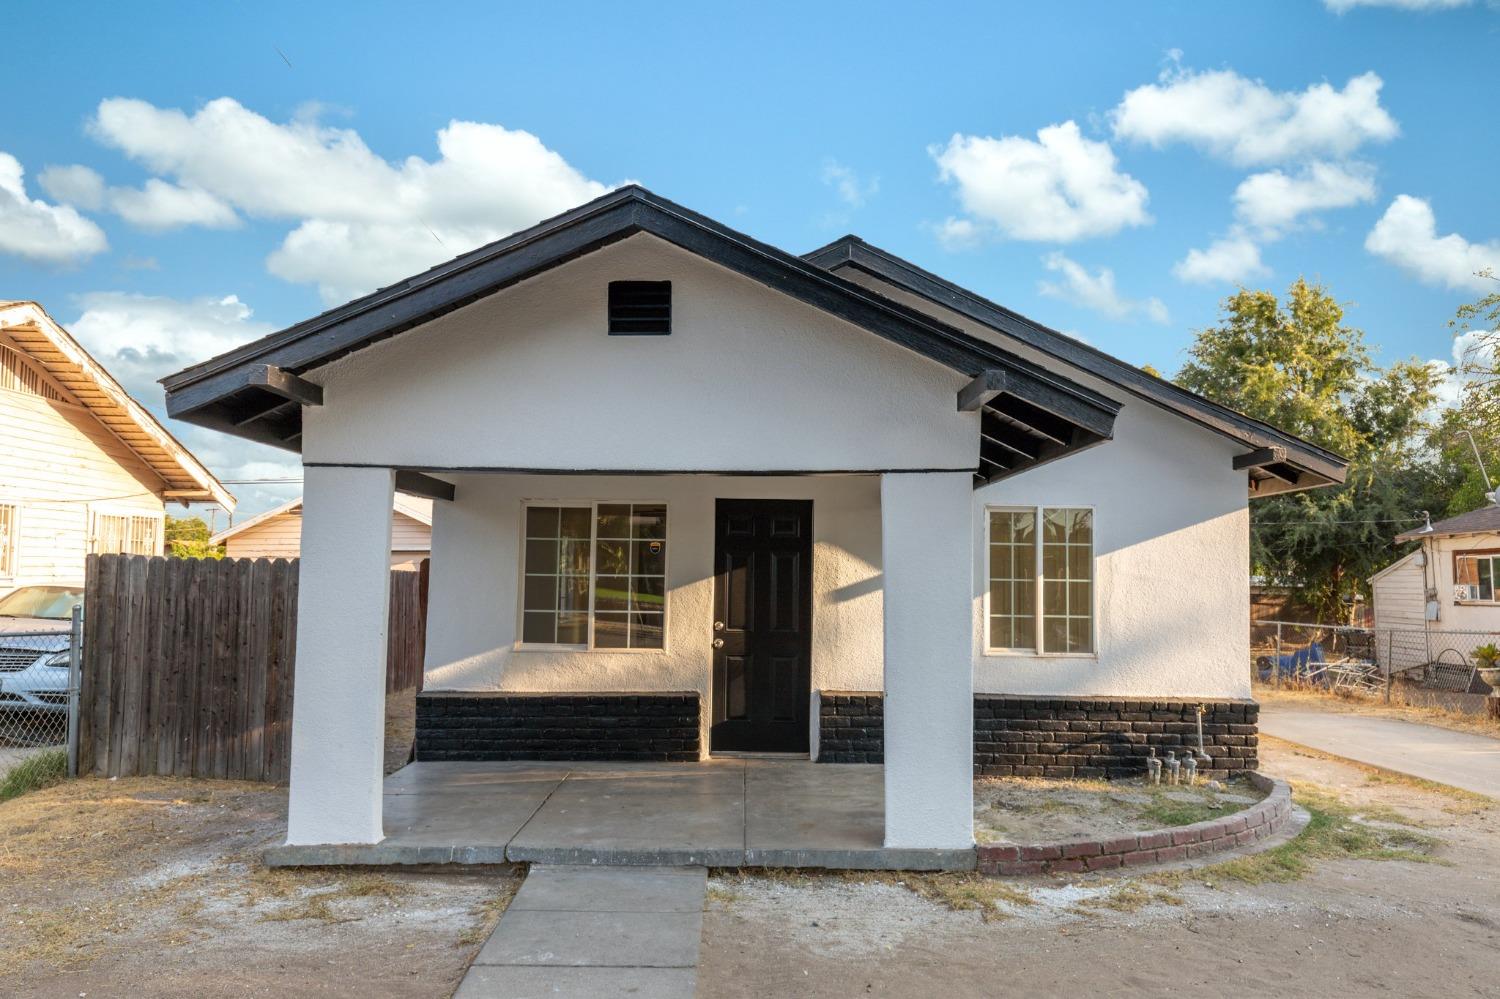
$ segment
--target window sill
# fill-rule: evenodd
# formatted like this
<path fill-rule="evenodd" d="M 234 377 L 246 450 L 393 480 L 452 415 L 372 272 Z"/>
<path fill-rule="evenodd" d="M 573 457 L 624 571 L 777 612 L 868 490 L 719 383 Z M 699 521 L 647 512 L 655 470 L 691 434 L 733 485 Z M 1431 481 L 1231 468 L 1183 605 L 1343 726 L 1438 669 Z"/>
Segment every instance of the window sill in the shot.
<path fill-rule="evenodd" d="M 1454 600 L 1454 606 L 1462 606 L 1493 607 L 1500 606 L 1500 601 L 1492 600 L 1487 601 L 1483 600 Z"/>
<path fill-rule="evenodd" d="M 514 643 L 511 650 L 518 653 L 561 653 L 599 654 L 654 655 L 667 655 L 667 649 L 627 648 L 601 648 L 582 645 L 534 644 Z"/>
<path fill-rule="evenodd" d="M 1040 660 L 1053 659 L 1098 660 L 1098 652 L 1040 652 L 1020 650 L 987 649 L 982 652 L 983 658 L 996 659 L 1029 659 Z"/>

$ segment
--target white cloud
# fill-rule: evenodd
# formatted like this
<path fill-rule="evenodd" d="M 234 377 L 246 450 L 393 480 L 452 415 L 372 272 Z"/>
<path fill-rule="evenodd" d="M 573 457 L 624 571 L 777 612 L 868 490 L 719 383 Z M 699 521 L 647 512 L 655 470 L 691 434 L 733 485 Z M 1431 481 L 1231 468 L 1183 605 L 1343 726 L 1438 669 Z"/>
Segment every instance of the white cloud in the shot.
<path fill-rule="evenodd" d="M 1427 12 L 1445 10 L 1468 6 L 1473 0 L 1324 0 L 1325 6 L 1332 11 L 1341 14 L 1357 7 L 1383 7 L 1410 11 Z"/>
<path fill-rule="evenodd" d="M 1190 283 L 1238 283 L 1268 275 L 1269 271 L 1262 262 L 1258 243 L 1241 231 L 1236 230 L 1213 242 L 1206 250 L 1190 249 L 1185 258 L 1173 266 L 1173 273 L 1179 280 Z"/>
<path fill-rule="evenodd" d="M 226 97 L 211 101 L 191 115 L 133 99 L 115 98 L 102 101 L 89 129 L 99 139 L 182 189 L 203 193 L 225 206 L 222 213 L 197 202 L 201 218 L 228 219 L 224 211 L 297 223 L 267 262 L 273 272 L 287 280 L 315 283 L 330 304 L 389 283 L 604 193 L 607 187 L 584 176 L 530 133 L 485 123 L 453 121 L 436 133 L 439 158 L 430 161 L 414 155 L 394 164 L 373 153 L 354 130 L 325 126 L 308 111 L 285 123 L 276 123 Z"/>
<path fill-rule="evenodd" d="M 932 147 L 929 151 L 939 165 L 941 178 L 956 185 L 959 199 L 969 219 L 951 219 L 942 227 L 945 236 L 971 239 L 985 229 L 1011 239 L 1062 242 L 1112 234 L 1127 226 L 1145 225 L 1152 220 L 1146 210 L 1148 192 L 1143 184 L 1117 169 L 1116 157 L 1107 143 L 1085 139 L 1074 121 L 1039 129 L 1036 141 L 1015 135 L 998 138 L 955 134 L 945 147 Z"/>
<path fill-rule="evenodd" d="M 850 208 L 860 208 L 879 191 L 879 180 L 875 177 L 863 181 L 855 171 L 838 161 L 830 159 L 824 162 L 821 172 L 822 182 L 834 190 L 842 202 Z"/>
<path fill-rule="evenodd" d="M 1042 294 L 1078 304 L 1117 319 L 1124 319 L 1140 314 L 1154 321 L 1164 323 L 1169 321 L 1167 308 L 1161 300 L 1154 297 L 1143 300 L 1135 300 L 1124 297 L 1118 292 L 1113 271 L 1106 266 L 1091 274 L 1083 265 L 1072 260 L 1059 251 L 1055 251 L 1042 258 L 1047 270 L 1061 275 L 1061 283 L 1040 281 L 1037 290 Z"/>
<path fill-rule="evenodd" d="M 1438 236 L 1433 210 L 1427 200 L 1403 194 L 1397 196 L 1366 237 L 1365 249 L 1413 274 L 1425 283 L 1445 286 L 1454 290 L 1484 291 L 1493 290 L 1493 282 L 1477 276 L 1477 272 L 1488 270 L 1500 273 L 1500 240 L 1474 244 L 1456 233 Z"/>
<path fill-rule="evenodd" d="M 58 201 L 84 210 L 97 211 L 105 206 L 105 183 L 101 175 L 86 166 L 78 165 L 48 166 L 37 175 L 40 187 Z"/>
<path fill-rule="evenodd" d="M 38 177 L 40 185 L 60 202 L 92 211 L 107 209 L 139 228 L 155 232 L 195 225 L 211 228 L 232 228 L 241 222 L 231 206 L 201 188 L 180 186 L 155 178 L 149 179 L 142 188 L 108 187 L 100 174 L 85 165 L 49 166 Z"/>
<path fill-rule="evenodd" d="M 108 291 L 83 294 L 77 300 L 82 314 L 66 327 L 138 401 L 154 413 L 221 479 L 300 477 L 301 469 L 296 456 L 263 445 L 175 421 L 169 421 L 164 412 L 164 396 L 156 379 L 272 331 L 272 324 L 255 320 L 251 308 L 234 295 L 186 300 Z M 297 494 L 297 485 L 230 485 L 229 489 L 241 500 L 241 514 L 253 513 Z"/>
<path fill-rule="evenodd" d="M 1379 103 L 1382 79 L 1372 71 L 1350 79 L 1341 91 L 1325 82 L 1312 85 L 1303 91 L 1273 91 L 1261 81 L 1248 79 L 1231 70 L 1200 72 L 1169 67 L 1158 82 L 1130 90 L 1111 114 L 1114 137 L 1160 147 L 1183 142 L 1240 165 L 1268 164 L 1316 156 L 1346 157 L 1367 142 L 1392 140 L 1399 132 L 1397 123 Z"/>
<path fill-rule="evenodd" d="M 140 189 L 112 188 L 109 197 L 111 209 L 128 222 L 140 228 L 157 232 L 194 225 L 210 228 L 231 228 L 239 225 L 240 221 L 233 208 L 212 194 L 199 188 L 182 187 L 153 177 Z"/>
<path fill-rule="evenodd" d="M 1236 215 L 1244 223 L 1268 234 L 1280 234 L 1297 225 L 1303 216 L 1319 211 L 1373 201 L 1376 191 L 1373 168 L 1363 164 L 1338 164 L 1318 161 L 1310 163 L 1294 174 L 1276 170 L 1254 174 L 1242 181 L 1234 193 Z"/>
<path fill-rule="evenodd" d="M 233 295 L 185 300 L 120 292 L 104 291 L 83 294 L 77 298 L 82 313 L 68 328 L 138 400 L 156 407 L 163 394 L 156 382 L 159 378 L 273 331 L 271 324 L 254 320 L 251 308 Z"/>
<path fill-rule="evenodd" d="M 0 151 L 0 251 L 38 262 L 55 264 L 79 261 L 107 249 L 107 240 L 102 229 L 71 206 L 53 204 L 29 197 L 25 188 L 23 166 L 14 156 Z"/>

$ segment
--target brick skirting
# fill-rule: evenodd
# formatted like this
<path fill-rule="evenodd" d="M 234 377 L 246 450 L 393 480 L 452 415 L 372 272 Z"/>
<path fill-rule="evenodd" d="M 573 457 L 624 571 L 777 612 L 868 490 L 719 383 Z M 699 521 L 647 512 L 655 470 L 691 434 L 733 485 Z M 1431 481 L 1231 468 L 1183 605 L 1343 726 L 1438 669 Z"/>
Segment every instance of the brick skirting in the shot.
<path fill-rule="evenodd" d="M 839 763 L 883 763 L 883 695 L 877 692 L 845 692 L 821 691 L 819 712 L 819 743 L 818 762 Z"/>
<path fill-rule="evenodd" d="M 700 696 L 697 692 L 568 694 L 503 692 L 463 693 L 434 692 L 418 694 L 416 713 L 416 758 L 420 761 L 495 760 L 562 760 L 694 762 L 700 758 Z"/>
<path fill-rule="evenodd" d="M 1105 839 L 1082 839 L 1040 844 L 979 846 L 977 850 L 978 869 L 985 874 L 1018 875 L 1096 871 L 1194 859 L 1256 843 L 1282 830 L 1292 817 L 1291 791 L 1288 783 L 1251 772 L 1247 778 L 1268 796 L 1246 810 L 1203 822 Z"/>
<path fill-rule="evenodd" d="M 1152 750 L 1160 757 L 1197 748 L 1196 706 L 1201 703 L 1206 709 L 1203 721 L 1204 747 L 1212 762 L 1199 769 L 1207 777 L 1225 777 L 1258 767 L 1258 705 L 1248 700 L 1154 700 L 1119 698 L 1044 698 L 981 694 L 975 696 L 974 763 L 976 775 L 1066 778 L 1132 777 L 1144 771 L 1146 758 Z M 824 691 L 820 701 L 819 762 L 883 762 L 883 699 L 880 693 Z"/>

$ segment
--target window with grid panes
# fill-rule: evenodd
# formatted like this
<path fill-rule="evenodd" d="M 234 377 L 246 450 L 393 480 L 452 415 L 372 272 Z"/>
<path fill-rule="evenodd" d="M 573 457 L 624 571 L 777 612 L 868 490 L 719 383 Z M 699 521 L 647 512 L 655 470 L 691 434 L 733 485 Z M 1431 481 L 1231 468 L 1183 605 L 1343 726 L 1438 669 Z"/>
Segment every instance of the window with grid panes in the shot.
<path fill-rule="evenodd" d="M 522 606 L 522 644 L 559 645 L 605 649 L 663 649 L 665 634 L 666 507 L 660 503 L 601 503 L 575 506 L 527 505 L 526 516 Z"/>
<path fill-rule="evenodd" d="M 988 648 L 998 651 L 1050 654 L 1088 654 L 1093 652 L 1093 513 L 1087 508 L 1019 508 L 989 510 L 989 593 Z"/>

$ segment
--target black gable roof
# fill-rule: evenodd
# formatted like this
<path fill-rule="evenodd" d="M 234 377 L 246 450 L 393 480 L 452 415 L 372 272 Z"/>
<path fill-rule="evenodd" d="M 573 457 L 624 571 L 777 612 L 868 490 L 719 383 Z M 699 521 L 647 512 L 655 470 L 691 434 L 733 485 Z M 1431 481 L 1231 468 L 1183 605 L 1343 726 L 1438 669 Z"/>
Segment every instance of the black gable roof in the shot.
<path fill-rule="evenodd" d="M 803 256 L 807 260 L 836 273 L 847 268 L 864 272 L 914 295 L 973 320 L 1186 419 L 1256 449 L 1278 449 L 1285 454 L 1285 464 L 1312 477 L 1306 486 L 1344 482 L 1348 462 L 1342 456 L 1202 397 L 1091 346 L 1045 326 L 959 286 L 850 234 Z M 1263 476 L 1281 478 L 1256 466 L 1251 469 L 1252 480 Z"/>
<path fill-rule="evenodd" d="M 629 186 L 385 288 L 164 378 L 169 414 L 190 422 L 293 450 L 299 449 L 302 406 L 320 403 L 319 389 L 297 377 L 359 349 L 430 321 L 530 277 L 638 233 L 651 234 L 845 320 L 968 376 L 993 375 L 1006 402 L 993 403 L 1006 427 L 1030 434 L 1009 452 L 992 454 L 986 480 L 1109 438 L 1119 403 L 1100 393 L 785 252 L 741 234 L 637 186 Z"/>

